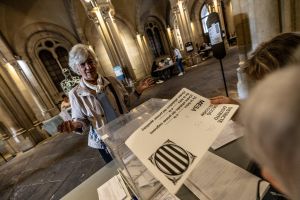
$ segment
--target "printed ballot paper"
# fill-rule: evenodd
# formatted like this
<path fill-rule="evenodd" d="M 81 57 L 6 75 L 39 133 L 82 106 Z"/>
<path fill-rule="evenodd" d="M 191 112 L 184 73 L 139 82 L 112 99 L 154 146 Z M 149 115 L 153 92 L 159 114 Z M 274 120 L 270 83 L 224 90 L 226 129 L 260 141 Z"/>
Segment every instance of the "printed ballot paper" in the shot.
<path fill-rule="evenodd" d="M 126 144 L 147 168 L 171 193 L 175 194 L 203 156 L 221 131 L 225 125 L 235 112 L 239 106 L 230 104 L 214 105 L 210 104 L 210 100 L 203 97 L 189 90 L 184 88 L 161 109 L 139 128 L 127 139 Z"/>

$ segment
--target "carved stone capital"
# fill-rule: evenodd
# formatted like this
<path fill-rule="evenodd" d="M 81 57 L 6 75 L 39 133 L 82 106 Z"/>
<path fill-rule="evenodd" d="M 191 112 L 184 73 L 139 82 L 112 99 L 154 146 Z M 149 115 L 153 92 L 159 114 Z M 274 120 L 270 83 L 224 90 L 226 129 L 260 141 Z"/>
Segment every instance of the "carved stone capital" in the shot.
<path fill-rule="evenodd" d="M 95 24 L 99 24 L 99 21 L 95 12 L 99 12 L 96 10 L 97 9 L 90 11 L 89 10 L 87 14 L 89 19 L 95 23 Z"/>
<path fill-rule="evenodd" d="M 177 5 L 173 6 L 172 11 L 175 15 L 179 13 L 180 13 L 179 6 L 176 4 Z"/>
<path fill-rule="evenodd" d="M 112 2 L 109 0 L 96 0 L 97 4 L 100 5 L 105 4 L 109 4 Z"/>
<path fill-rule="evenodd" d="M 108 5 L 104 6 L 101 6 L 100 8 L 100 12 L 104 20 L 108 19 L 109 17 L 110 19 L 110 6 Z"/>

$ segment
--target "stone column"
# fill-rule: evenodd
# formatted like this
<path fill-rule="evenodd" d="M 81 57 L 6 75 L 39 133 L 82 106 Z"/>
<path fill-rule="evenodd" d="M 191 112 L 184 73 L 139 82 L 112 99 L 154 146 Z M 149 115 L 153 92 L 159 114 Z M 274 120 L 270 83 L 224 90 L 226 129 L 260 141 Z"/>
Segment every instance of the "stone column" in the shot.
<path fill-rule="evenodd" d="M 44 118 L 41 118 L 41 113 L 39 109 L 38 110 L 38 106 L 34 100 L 30 90 L 28 89 L 27 85 L 22 76 L 20 73 L 20 69 L 17 62 L 13 60 L 8 63 L 4 65 L 5 72 L 5 80 L 20 103 L 22 107 L 23 107 L 27 114 L 33 124 L 38 123 L 37 115 L 38 116 L 39 116 L 41 121 Z"/>
<path fill-rule="evenodd" d="M 47 111 L 47 107 L 43 101 L 40 99 L 42 99 L 39 94 L 26 75 L 23 69 L 21 68 L 28 68 L 27 62 L 24 60 L 17 60 L 18 65 L 15 68 L 16 72 L 18 73 L 20 77 L 26 85 L 28 93 L 31 97 L 33 100 L 31 107 L 33 103 L 34 103 L 38 109 L 38 110 L 36 113 L 37 117 L 39 120 L 43 120 L 50 119 L 51 117 L 50 113 Z"/>
<path fill-rule="evenodd" d="M 233 34 L 235 31 L 233 17 L 232 9 L 232 5 L 231 1 L 226 1 L 228 2 L 224 3 L 225 4 L 225 8 L 226 16 L 225 16 L 227 20 L 227 26 L 229 34 Z"/>
<path fill-rule="evenodd" d="M 247 76 L 244 71 L 246 62 L 248 58 L 248 52 L 250 52 L 252 48 L 252 42 L 256 41 L 255 35 L 250 35 L 254 32 L 253 29 L 255 29 L 255 19 L 254 21 L 255 14 L 253 8 L 253 1 L 248 3 L 247 1 L 239 0 L 232 0 L 232 4 L 235 28 L 237 37 L 237 41 L 239 53 L 239 68 L 237 68 L 237 73 L 238 81 L 237 85 L 239 98 L 242 99 L 247 98 L 249 90 L 248 84 L 248 80 Z M 250 22 L 251 19 L 251 24 Z"/>
<path fill-rule="evenodd" d="M 0 120 L 6 128 L 8 128 L 10 135 L 7 134 L 2 138 L 10 145 L 12 153 L 14 152 L 25 151 L 35 146 L 35 143 L 30 134 L 28 134 L 27 130 L 23 128 L 21 124 L 16 120 L 16 116 L 15 115 L 19 113 L 12 113 L 9 107 L 8 108 L 6 102 L 3 101 L 2 96 L 0 99 Z"/>
<path fill-rule="evenodd" d="M 13 147 L 15 145 L 11 145 L 13 144 L 9 141 L 11 139 L 11 135 L 9 131 L 5 125 L 0 121 L 0 139 L 5 145 L 6 150 L 7 150 L 10 155 L 15 156 L 15 155 L 18 151 L 17 149 Z M 0 111 L 2 114 L 3 112 Z"/>
<path fill-rule="evenodd" d="M 136 38 L 136 40 L 140 55 L 141 55 L 142 60 L 146 73 L 149 74 L 151 73 L 151 63 L 149 63 L 148 57 L 146 53 L 146 49 L 144 45 L 143 39 L 143 35 L 138 34 Z"/>
<path fill-rule="evenodd" d="M 257 36 L 257 44 L 253 44 L 254 48 L 255 47 L 261 43 L 269 40 L 281 32 L 280 25 L 280 21 L 281 21 L 279 13 L 280 5 L 279 6 L 279 1 L 269 0 L 260 1 L 262 0 L 254 0 L 255 23 L 256 28 L 255 32 Z"/>
<path fill-rule="evenodd" d="M 2 100 L 19 123 L 32 137 L 35 141 L 37 143 L 42 140 L 46 138 L 45 135 L 40 132 L 38 127 L 42 124 L 38 121 L 28 101 L 32 100 L 31 96 L 28 93 L 28 91 L 24 84 L 16 72 L 14 67 L 8 62 L 2 66 L 0 70 L 0 86 L 1 84 L 0 92 L 0 96 Z"/>
<path fill-rule="evenodd" d="M 174 5 L 172 10 L 175 17 L 177 21 L 178 29 L 179 27 L 181 37 L 184 44 L 187 42 L 191 42 L 192 40 L 192 36 L 191 23 L 188 11 L 186 5 L 186 1 L 179 0 L 175 5 Z"/>
<path fill-rule="evenodd" d="M 282 28 L 282 32 L 292 32 L 294 30 L 293 21 L 294 10 L 293 9 L 293 0 L 281 0 L 280 2 L 281 10 L 281 14 Z"/>
<path fill-rule="evenodd" d="M 123 43 L 117 26 L 114 21 L 114 10 L 112 5 L 110 1 L 102 0 L 92 0 L 88 3 L 82 0 L 81 1 L 93 22 L 94 22 L 99 33 L 100 38 L 104 45 L 106 51 L 113 66 L 117 66 L 118 65 L 126 68 L 131 78 L 136 79 L 135 75 L 130 62 L 129 58 L 127 54 Z"/>
<path fill-rule="evenodd" d="M 153 59 L 153 54 L 152 54 L 150 49 L 149 46 L 150 46 L 144 34 L 142 37 L 142 41 L 143 47 L 145 51 L 145 56 L 150 67 L 152 67 L 152 62 L 154 58 Z M 150 70 L 151 72 L 151 69 Z"/>
<path fill-rule="evenodd" d="M 18 63 L 21 68 L 22 72 L 28 81 L 28 83 L 32 89 L 33 93 L 33 95 L 37 98 L 41 105 L 44 105 L 42 109 L 42 114 L 46 120 L 56 115 L 60 112 L 58 108 L 56 106 L 52 98 L 43 85 L 38 75 L 33 67 L 31 61 L 26 59 L 21 59 L 23 60 L 22 64 Z"/>
<path fill-rule="evenodd" d="M 239 51 L 240 67 L 237 71 L 239 80 L 240 87 L 247 90 L 249 84 L 245 77 L 244 70 L 246 61 L 248 58 L 248 53 L 253 50 L 262 42 L 269 40 L 275 36 L 280 33 L 280 23 L 279 6 L 278 1 L 268 0 L 260 1 L 262 0 L 250 0 L 246 1 L 242 0 L 232 0 L 233 12 L 235 24 L 235 28 L 237 33 L 237 37 Z M 244 94 L 248 94 L 248 91 L 244 91 L 238 96 L 245 98 Z"/>

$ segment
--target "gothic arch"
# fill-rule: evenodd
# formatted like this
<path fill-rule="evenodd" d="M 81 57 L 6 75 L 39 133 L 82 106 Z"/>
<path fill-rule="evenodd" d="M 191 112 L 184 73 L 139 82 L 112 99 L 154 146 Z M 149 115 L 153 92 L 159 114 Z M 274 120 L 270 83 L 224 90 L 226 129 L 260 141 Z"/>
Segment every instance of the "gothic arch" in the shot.
<path fill-rule="evenodd" d="M 142 5 L 145 0 L 135 0 L 137 1 L 136 10 L 137 10 L 136 17 L 136 31 L 140 33 L 144 33 L 144 25 L 146 21 L 145 21 L 151 14 L 146 16 L 142 16 L 142 12 L 141 14 L 142 9 Z M 169 11 L 168 14 L 170 16 L 161 16 L 164 18 L 162 19 L 159 19 L 160 18 L 156 16 L 163 25 L 166 27 L 171 21 L 170 17 L 171 13 Z M 176 0 L 164 0 L 169 2 L 168 3 L 167 9 L 169 9 L 171 10 L 175 1 Z M 156 2 L 156 0 L 150 0 L 152 1 L 147 1 L 148 3 L 147 5 L 155 4 Z M 165 22 L 162 20 L 164 19 L 168 19 Z"/>
<path fill-rule="evenodd" d="M 32 41 L 31 42 L 27 41 L 35 34 L 41 32 L 57 33 L 57 35 L 61 35 L 63 37 L 69 42 L 72 44 L 74 44 L 78 43 L 78 41 L 75 36 L 68 31 L 62 27 L 58 26 L 54 24 L 44 22 L 40 22 L 38 23 L 34 23 L 27 26 L 22 29 L 22 32 L 18 33 L 15 37 L 13 46 L 15 47 L 16 51 L 19 55 L 28 59 L 28 53 L 32 53 L 31 52 L 27 52 L 27 48 L 29 48 L 33 46 Z"/>
<path fill-rule="evenodd" d="M 42 82 L 47 91 L 51 94 L 52 97 L 59 96 L 58 93 L 61 92 L 58 88 L 56 83 L 53 82 L 53 80 L 50 75 L 39 55 L 40 52 L 44 50 L 45 51 L 49 51 L 53 56 L 54 62 L 56 53 L 54 51 L 57 47 L 61 47 L 69 51 L 73 45 L 70 41 L 67 40 L 64 36 L 59 33 L 51 31 L 41 31 L 35 33 L 28 39 L 26 47 L 26 52 L 39 78 Z M 47 48 L 45 44 L 46 43 L 51 41 L 55 45 L 57 45 L 52 48 L 47 49 Z"/>
<path fill-rule="evenodd" d="M 143 25 L 143 29 L 144 34 L 148 40 L 149 42 L 149 44 L 151 44 L 149 36 L 147 36 L 146 28 L 145 26 L 150 23 L 154 23 L 156 24 L 158 28 L 159 34 L 161 41 L 160 41 L 164 51 L 164 55 L 170 54 L 170 41 L 168 39 L 166 31 L 166 26 L 158 17 L 154 16 L 149 16 L 148 18 L 144 20 Z M 155 56 L 155 53 L 153 53 L 155 58 L 156 57 L 158 56 Z M 161 56 L 160 54 L 159 52 L 159 56 Z M 154 51 L 153 48 L 151 49 Z M 157 32 L 156 34 L 158 34 Z"/>
<path fill-rule="evenodd" d="M 14 41 L 17 54 L 25 60 L 29 61 L 29 77 L 27 77 L 30 81 L 32 85 L 38 87 L 38 93 L 48 109 L 52 109 L 53 105 L 57 104 L 60 97 L 59 93 L 43 64 L 41 62 L 38 56 L 38 52 L 36 51 L 38 43 L 47 38 L 57 41 L 68 51 L 72 46 L 78 42 L 75 36 L 63 28 L 54 24 L 42 22 L 43 23 L 36 23 L 26 26 L 19 35 L 19 37 L 16 37 Z"/>
<path fill-rule="evenodd" d="M 196 41 L 199 42 L 203 42 L 204 40 L 204 38 L 202 34 L 203 33 L 202 28 L 202 26 L 200 16 L 201 10 L 205 1 L 206 0 L 201 0 L 197 1 L 194 1 L 193 5 L 191 7 L 190 13 L 191 13 L 190 17 L 192 22 L 194 22 L 195 30 L 195 32 L 200 33 L 202 33 L 201 34 L 197 34 Z"/>

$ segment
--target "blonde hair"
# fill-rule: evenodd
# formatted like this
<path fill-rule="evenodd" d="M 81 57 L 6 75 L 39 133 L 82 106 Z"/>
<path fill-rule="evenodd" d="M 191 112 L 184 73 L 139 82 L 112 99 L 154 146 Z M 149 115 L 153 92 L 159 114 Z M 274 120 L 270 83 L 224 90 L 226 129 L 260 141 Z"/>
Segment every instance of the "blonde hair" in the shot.
<path fill-rule="evenodd" d="M 296 33 L 284 33 L 275 37 L 269 41 L 261 44 L 252 54 L 251 58 L 247 61 L 247 66 L 244 71 L 254 80 L 259 80 L 263 78 L 267 74 L 278 69 L 283 67 L 289 63 L 294 62 L 295 58 L 294 56 L 295 51 L 300 45 L 300 34 Z"/>

